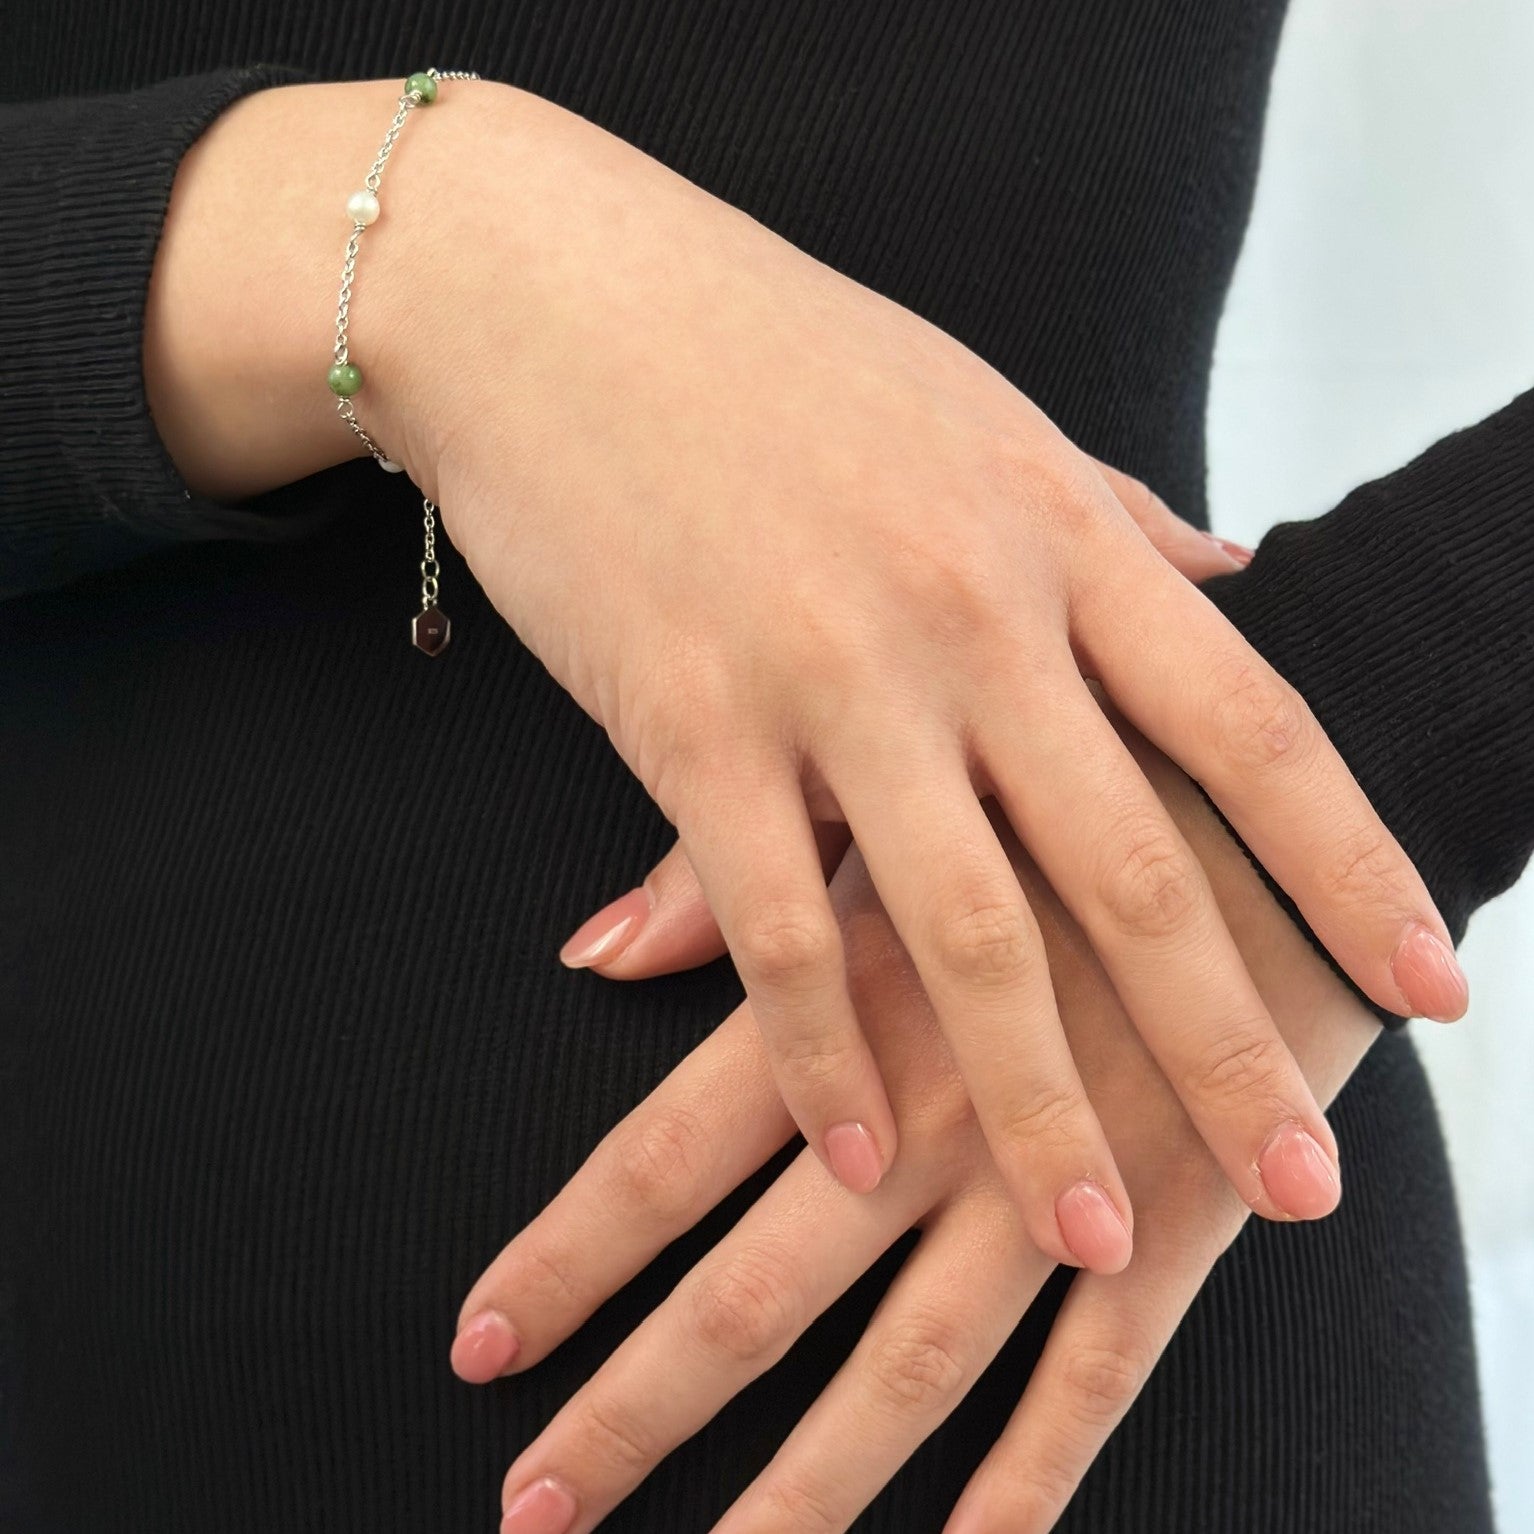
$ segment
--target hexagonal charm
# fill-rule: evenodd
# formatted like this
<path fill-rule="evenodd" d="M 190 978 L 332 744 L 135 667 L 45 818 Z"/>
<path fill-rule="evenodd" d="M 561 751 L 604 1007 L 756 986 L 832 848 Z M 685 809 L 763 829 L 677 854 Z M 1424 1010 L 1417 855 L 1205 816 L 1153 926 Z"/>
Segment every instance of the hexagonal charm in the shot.
<path fill-rule="evenodd" d="M 447 646 L 451 633 L 450 619 L 433 604 L 417 613 L 411 622 L 412 643 L 427 656 L 437 656 Z"/>

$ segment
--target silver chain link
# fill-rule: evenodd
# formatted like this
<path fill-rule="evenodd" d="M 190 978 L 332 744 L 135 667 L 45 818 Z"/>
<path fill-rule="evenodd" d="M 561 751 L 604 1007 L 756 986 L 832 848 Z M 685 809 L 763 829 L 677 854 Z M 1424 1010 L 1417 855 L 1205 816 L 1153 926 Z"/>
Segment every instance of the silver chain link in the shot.
<path fill-rule="evenodd" d="M 424 557 L 421 563 L 422 583 L 422 611 L 436 602 L 440 569 L 435 556 L 435 505 L 428 497 L 423 500 L 425 533 L 424 542 Z"/>
<path fill-rule="evenodd" d="M 346 247 L 338 299 L 333 356 L 335 365 L 349 364 L 349 314 L 356 262 L 361 240 L 368 225 L 356 221 Z M 377 197 L 383 172 L 409 114 L 424 102 L 417 91 L 405 91 L 399 98 L 397 107 L 363 185 Z M 424 557 L 421 563 L 423 612 L 433 606 L 437 600 L 440 569 L 435 553 L 435 504 L 428 498 L 423 498 L 424 520 Z M 351 396 L 338 396 L 335 403 L 339 417 L 378 463 L 388 469 L 397 468 L 357 419 Z M 435 81 L 480 79 L 474 71 L 442 71 L 432 68 L 423 71 Z"/>

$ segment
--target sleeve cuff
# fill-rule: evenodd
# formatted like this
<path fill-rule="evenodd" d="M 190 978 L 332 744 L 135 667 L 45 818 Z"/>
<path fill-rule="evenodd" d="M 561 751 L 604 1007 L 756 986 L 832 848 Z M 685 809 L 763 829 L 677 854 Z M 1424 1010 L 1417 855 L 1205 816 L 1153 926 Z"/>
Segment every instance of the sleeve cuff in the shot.
<path fill-rule="evenodd" d="M 194 497 L 182 480 L 152 423 L 141 363 L 148 286 L 175 176 L 185 153 L 222 111 L 248 93 L 309 78 L 285 66 L 260 65 L 179 78 L 129 93 L 10 105 L 1 115 L 7 139 L 0 180 L 14 236 L 0 253 L 0 288 L 7 294 L 0 355 L 0 595 L 59 583 L 174 540 L 223 537 L 271 540 L 309 532 L 292 521 Z"/>

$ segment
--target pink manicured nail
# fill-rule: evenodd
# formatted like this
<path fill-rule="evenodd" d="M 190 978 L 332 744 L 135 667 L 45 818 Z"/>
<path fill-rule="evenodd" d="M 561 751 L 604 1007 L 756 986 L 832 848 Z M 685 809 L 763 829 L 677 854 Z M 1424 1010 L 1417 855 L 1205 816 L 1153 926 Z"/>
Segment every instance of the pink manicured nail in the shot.
<path fill-rule="evenodd" d="M 505 1508 L 499 1534 L 564 1534 L 575 1520 L 577 1509 L 574 1497 L 567 1489 L 551 1478 L 544 1478 L 529 1485 Z"/>
<path fill-rule="evenodd" d="M 865 1126 L 854 1121 L 836 1124 L 825 1132 L 824 1141 L 827 1156 L 834 1174 L 845 1187 L 856 1193 L 871 1193 L 882 1179 L 884 1169 L 877 1145 Z"/>
<path fill-rule="evenodd" d="M 642 887 L 630 891 L 596 913 L 578 928 L 560 950 L 559 958 L 568 968 L 582 968 L 616 958 L 637 935 L 650 911 L 650 897 Z"/>
<path fill-rule="evenodd" d="M 1268 1140 L 1258 1159 L 1258 1171 L 1269 1196 L 1287 1215 L 1300 1220 L 1318 1219 L 1332 1212 L 1340 1200 L 1340 1179 L 1335 1165 L 1317 1141 L 1298 1123 L 1287 1123 L 1279 1127 Z"/>
<path fill-rule="evenodd" d="M 1436 1021 L 1451 1022 L 1463 1016 L 1468 1006 L 1469 988 L 1467 979 L 1450 948 L 1422 923 L 1413 923 L 1395 951 L 1391 961 L 1391 969 L 1410 1011 Z"/>
<path fill-rule="evenodd" d="M 1063 1241 L 1083 1266 L 1095 1272 L 1112 1273 L 1120 1271 L 1127 1265 L 1132 1254 L 1132 1238 L 1127 1225 L 1105 1190 L 1092 1181 L 1084 1180 L 1071 1186 L 1057 1198 L 1055 1209 Z"/>
<path fill-rule="evenodd" d="M 1223 551 L 1235 564 L 1239 569 L 1249 565 L 1254 557 L 1255 551 L 1206 531 L 1203 535 Z"/>
<path fill-rule="evenodd" d="M 498 1312 L 486 1309 L 473 1317 L 459 1332 L 452 1345 L 450 1363 L 455 1374 L 468 1383 L 483 1384 L 500 1377 L 513 1362 L 520 1348 L 520 1340 L 510 1322 Z"/>

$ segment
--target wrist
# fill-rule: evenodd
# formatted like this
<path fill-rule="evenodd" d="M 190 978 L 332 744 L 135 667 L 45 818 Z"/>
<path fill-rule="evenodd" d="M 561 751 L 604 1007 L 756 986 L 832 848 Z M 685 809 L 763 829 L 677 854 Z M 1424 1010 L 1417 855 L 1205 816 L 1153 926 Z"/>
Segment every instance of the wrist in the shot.
<path fill-rule="evenodd" d="M 441 87 L 436 102 L 413 113 L 426 119 L 402 132 L 388 161 L 379 196 L 382 212 L 361 246 L 349 318 L 349 355 L 364 377 L 353 403 L 359 422 L 387 456 L 405 466 L 413 482 L 433 501 L 441 501 L 441 464 L 459 428 L 478 419 L 475 395 L 485 388 L 512 390 L 508 357 L 492 372 L 478 349 L 487 328 L 527 337 L 535 317 L 525 289 L 531 251 L 507 238 L 510 229 L 529 239 L 533 214 L 521 168 L 538 155 L 528 142 L 534 123 L 556 116 L 580 119 L 528 93 L 495 81 L 451 81 Z M 372 102 L 360 163 L 351 167 L 342 200 L 361 183 L 393 106 Z M 336 279 L 328 284 L 327 346 L 335 321 Z M 331 262 L 339 274 L 342 248 L 338 242 Z"/>
<path fill-rule="evenodd" d="M 224 112 L 189 150 L 179 167 L 155 260 L 145 317 L 143 366 L 150 409 L 166 449 L 189 488 L 214 500 L 238 501 L 364 454 L 362 444 L 338 419 L 326 376 L 334 334 L 338 282 L 348 229 L 345 201 L 361 184 L 400 91 L 399 80 L 284 85 L 247 95 Z M 409 229 L 430 216 L 437 201 L 430 175 L 411 175 L 438 159 L 432 141 L 450 116 L 438 106 L 439 120 L 416 126 L 398 142 L 382 192 L 387 212 L 365 241 L 353 292 L 353 359 L 367 365 L 368 388 L 356 401 L 358 417 L 389 453 L 407 415 L 397 395 L 412 389 L 408 336 L 420 293 L 436 280 L 409 247 Z M 450 93 L 507 91 L 488 82 L 453 82 Z"/>
<path fill-rule="evenodd" d="M 281 86 L 244 97 L 221 114 L 184 157 L 178 170 L 154 264 L 145 316 L 143 366 L 150 409 L 167 451 L 190 489 L 211 499 L 239 500 L 338 462 L 351 452 L 344 435 L 336 436 L 323 395 L 303 386 L 302 359 L 307 340 L 323 358 L 326 317 L 325 235 L 323 188 L 334 175 L 326 160 L 336 137 L 315 133 L 315 121 L 335 86 Z"/>
<path fill-rule="evenodd" d="M 635 159 L 644 158 L 582 117 L 524 90 L 477 80 L 446 85 L 408 146 L 401 141 L 390 160 L 381 195 L 384 212 L 369 234 L 350 322 L 351 357 L 363 370 L 364 384 L 354 401 L 360 422 L 426 495 L 438 503 L 443 524 L 458 544 L 459 511 L 450 466 L 454 446 L 469 431 L 484 431 L 495 414 L 480 407 L 485 393 L 494 391 L 499 402 L 534 400 L 545 386 L 551 356 L 566 361 L 579 346 L 564 295 L 590 279 L 573 213 L 581 195 L 573 188 L 586 164 L 608 144 Z M 529 410 L 515 439 L 496 444 L 495 457 L 509 499 L 518 497 L 521 455 L 537 432 Z"/>

